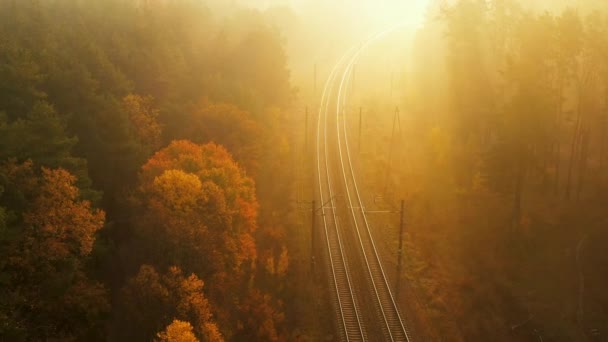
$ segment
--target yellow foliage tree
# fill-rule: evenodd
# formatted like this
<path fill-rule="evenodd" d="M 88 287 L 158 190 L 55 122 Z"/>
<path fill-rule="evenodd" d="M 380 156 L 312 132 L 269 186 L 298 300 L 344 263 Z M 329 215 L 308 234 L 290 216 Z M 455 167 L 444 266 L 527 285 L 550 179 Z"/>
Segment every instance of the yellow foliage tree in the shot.
<path fill-rule="evenodd" d="M 223 342 L 224 340 L 213 317 L 211 307 L 203 292 L 204 282 L 195 275 L 185 276 L 180 268 L 174 266 L 169 268 L 165 274 L 159 274 L 151 265 L 142 265 L 137 275 L 130 279 L 122 290 L 123 306 L 122 312 L 125 316 L 120 319 L 123 325 L 119 326 L 116 339 L 129 340 L 149 340 L 155 336 L 161 338 L 161 341 L 183 341 L 176 338 L 185 331 L 185 324 L 189 326 L 188 332 L 206 342 Z M 167 316 L 175 318 L 179 323 L 175 321 L 162 332 L 154 335 L 160 329 L 167 324 L 166 320 Z"/>
<path fill-rule="evenodd" d="M 198 145 L 188 141 L 174 141 L 167 147 L 157 152 L 142 168 L 140 175 L 140 199 L 145 213 L 138 228 L 141 238 L 149 240 L 150 251 L 173 264 L 178 265 L 210 280 L 210 292 L 221 293 L 213 298 L 231 298 L 230 288 L 238 285 L 255 265 L 257 250 L 253 236 L 257 228 L 257 203 L 254 183 L 232 158 L 225 148 L 213 143 Z"/>
<path fill-rule="evenodd" d="M 199 200 L 202 196 L 202 183 L 196 175 L 179 170 L 167 170 L 153 180 L 152 188 L 155 198 L 162 202 L 162 205 L 175 212 L 185 213 L 189 213 L 197 209 L 197 204 L 200 204 Z"/>
<path fill-rule="evenodd" d="M 165 330 L 157 334 L 157 342 L 199 342 L 199 341 L 194 334 L 192 325 L 188 322 L 182 321 L 175 319 L 171 324 L 167 326 Z"/>

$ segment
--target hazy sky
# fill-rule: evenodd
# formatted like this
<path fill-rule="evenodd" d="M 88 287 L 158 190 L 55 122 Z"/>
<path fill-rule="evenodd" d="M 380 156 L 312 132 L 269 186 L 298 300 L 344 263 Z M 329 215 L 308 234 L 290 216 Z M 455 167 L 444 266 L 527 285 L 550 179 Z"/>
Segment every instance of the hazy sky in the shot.
<path fill-rule="evenodd" d="M 330 1 L 298 0 L 293 0 L 295 7 L 305 8 L 309 4 L 316 2 L 328 4 L 338 11 L 350 12 L 355 17 L 366 17 L 371 21 L 378 24 L 385 24 L 389 25 L 398 22 L 406 22 L 414 24 L 420 23 L 424 16 L 428 0 L 352 0 Z"/>
<path fill-rule="evenodd" d="M 299 12 L 304 12 L 309 13 L 313 12 L 320 13 L 339 13 L 342 18 L 346 17 L 358 19 L 374 26 L 389 26 L 395 23 L 407 23 L 416 26 L 422 22 L 429 0 L 242 0 L 241 3 L 247 5 L 260 8 L 267 8 L 273 6 L 287 5 Z"/>

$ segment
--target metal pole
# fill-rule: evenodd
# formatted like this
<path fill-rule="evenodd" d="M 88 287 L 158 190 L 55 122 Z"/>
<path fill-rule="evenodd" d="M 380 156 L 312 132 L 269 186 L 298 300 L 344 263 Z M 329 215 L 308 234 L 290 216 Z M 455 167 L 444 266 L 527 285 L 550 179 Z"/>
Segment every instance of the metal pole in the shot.
<path fill-rule="evenodd" d="M 316 219 L 315 214 L 316 210 L 316 202 L 314 199 L 312 202 L 311 219 L 312 223 L 311 230 L 311 273 L 315 272 L 314 271 L 315 263 L 315 231 Z"/>
<path fill-rule="evenodd" d="M 389 151 L 389 155 L 387 168 L 385 181 L 384 194 L 386 197 L 387 193 L 389 184 L 389 180 L 391 172 L 393 155 L 393 152 L 395 140 L 395 134 L 396 124 L 398 119 L 399 113 L 399 109 L 397 106 L 396 108 L 393 121 L 392 132 L 390 142 Z M 399 122 L 399 126 L 400 128 L 400 124 Z"/>
<path fill-rule="evenodd" d="M 398 301 L 400 289 L 400 285 L 402 266 L 403 243 L 404 220 L 404 200 L 401 201 L 400 220 L 399 242 L 398 257 L 397 271 L 396 288 L 396 297 Z"/>
<path fill-rule="evenodd" d="M 305 139 L 305 151 L 307 154 L 308 150 L 308 112 L 308 106 L 306 106 L 305 113 L 305 133 L 304 131 Z"/>
<path fill-rule="evenodd" d="M 396 107 L 396 119 L 398 127 L 398 137 L 402 136 L 401 135 L 401 129 L 400 112 L 399 107 Z"/>

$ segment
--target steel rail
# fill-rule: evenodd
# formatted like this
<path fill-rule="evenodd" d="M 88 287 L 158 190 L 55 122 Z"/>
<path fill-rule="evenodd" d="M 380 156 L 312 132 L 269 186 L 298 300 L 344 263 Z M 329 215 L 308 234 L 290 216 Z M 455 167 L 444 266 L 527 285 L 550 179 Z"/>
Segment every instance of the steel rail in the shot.
<path fill-rule="evenodd" d="M 351 281 L 343 245 L 340 237 L 335 210 L 334 199 L 327 157 L 327 114 L 329 107 L 329 99 L 328 92 L 331 88 L 332 83 L 336 80 L 337 72 L 344 59 L 350 54 L 353 49 L 351 49 L 337 62 L 330 74 L 324 88 L 319 110 L 317 129 L 317 168 L 319 188 L 321 203 L 324 203 L 324 193 L 321 166 L 321 118 L 324 117 L 324 136 L 323 138 L 325 166 L 325 173 L 329 197 L 333 214 L 336 239 L 339 255 L 333 255 L 330 234 L 324 205 L 321 209 L 324 225 L 325 238 L 336 298 L 338 303 L 339 321 L 341 321 L 345 340 L 349 342 L 356 339 L 352 334 L 357 334 L 361 341 L 365 341 L 365 336 L 361 319 L 359 314 Z M 346 322 L 347 313 L 345 313 L 347 304 L 343 300 L 340 287 L 346 286 L 348 291 L 344 300 L 351 300 L 352 307 L 347 308 L 354 310 L 354 316 L 350 313 L 348 317 L 354 317 L 356 322 Z M 345 285 L 343 279 L 339 279 L 337 267 L 342 267 L 346 280 Z M 356 331 L 350 331 L 354 323 Z"/>
<path fill-rule="evenodd" d="M 382 315 L 389 337 L 391 341 L 397 341 L 404 337 L 409 342 L 411 339 L 400 314 L 379 256 L 364 209 L 356 179 L 349 147 L 346 126 L 346 117 L 343 112 L 342 127 L 344 138 L 349 169 L 359 208 L 364 221 L 367 234 L 372 247 L 371 253 L 380 270 L 380 275 L 375 274 L 380 280 L 381 284 L 377 284 L 362 238 L 357 217 L 353 203 L 344 161 L 342 142 L 340 131 L 340 122 L 339 118 L 340 114 L 343 110 L 347 95 L 345 91 L 342 97 L 344 86 L 347 88 L 352 76 L 351 71 L 355 62 L 357 61 L 361 54 L 371 43 L 392 32 L 402 25 L 384 31 L 371 38 L 361 46 L 351 59 L 342 76 L 338 94 L 338 101 L 336 111 L 336 126 L 338 138 L 338 147 L 342 169 L 342 173 L 350 206 L 351 215 L 352 215 L 360 245 L 376 299 Z M 380 297 L 379 288 L 381 285 L 387 292 L 390 300 L 387 307 Z M 388 314 L 390 314 L 389 310 L 392 310 L 393 317 L 397 319 L 398 323 L 397 329 L 400 331 L 394 331 L 395 327 L 389 320 Z"/>

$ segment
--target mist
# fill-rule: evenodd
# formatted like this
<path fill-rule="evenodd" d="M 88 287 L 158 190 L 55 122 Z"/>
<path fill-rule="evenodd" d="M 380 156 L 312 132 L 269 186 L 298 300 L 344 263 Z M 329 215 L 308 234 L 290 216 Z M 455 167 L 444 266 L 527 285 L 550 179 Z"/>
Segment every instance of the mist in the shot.
<path fill-rule="evenodd" d="M 608 0 L 0 0 L 0 341 L 308 342 L 325 341 L 516 341 L 605 341 L 608 334 L 608 214 Z"/>

